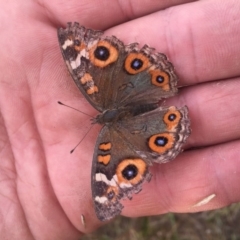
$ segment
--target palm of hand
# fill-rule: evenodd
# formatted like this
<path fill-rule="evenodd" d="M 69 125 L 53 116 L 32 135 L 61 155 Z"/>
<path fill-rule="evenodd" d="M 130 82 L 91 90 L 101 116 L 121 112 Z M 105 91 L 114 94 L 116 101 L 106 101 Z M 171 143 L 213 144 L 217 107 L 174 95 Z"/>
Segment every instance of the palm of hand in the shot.
<path fill-rule="evenodd" d="M 87 116 L 59 107 L 56 102 L 60 100 L 94 116 L 95 112 L 80 94 L 68 75 L 57 42 L 56 29 L 60 24 L 57 19 L 61 19 L 61 26 L 71 19 L 93 28 L 106 28 L 123 22 L 106 33 L 116 35 L 127 43 L 136 41 L 154 46 L 158 51 L 166 53 L 174 64 L 181 80 L 179 85 L 186 85 L 177 96 L 167 101 L 167 105 L 189 106 L 192 125 L 192 134 L 185 148 L 195 148 L 182 154 L 176 160 L 168 164 L 155 166 L 152 170 L 154 177 L 147 187 L 131 201 L 125 202 L 124 215 L 133 216 L 159 214 L 169 211 L 184 212 L 206 210 L 223 206 L 240 200 L 238 188 L 240 163 L 239 159 L 239 104 L 240 96 L 238 91 L 240 71 L 239 64 L 240 49 L 239 45 L 240 25 L 237 13 L 240 6 L 237 1 L 229 1 L 224 6 L 218 5 L 218 9 L 213 8 L 218 4 L 213 1 L 181 5 L 128 22 L 115 3 L 111 3 L 114 10 L 105 12 L 102 5 L 100 11 L 92 7 L 88 9 L 86 5 L 77 3 L 66 13 L 67 6 L 57 6 L 57 2 L 52 1 L 44 6 L 29 1 L 27 5 L 18 6 L 17 1 L 3 5 L 1 17 L 3 25 L 1 43 L 1 73 L 0 83 L 1 137 L 1 207 L 3 219 L 11 219 L 6 229 L 22 229 L 22 239 L 40 236 L 44 239 L 57 239 L 76 238 L 83 231 L 89 231 L 99 224 L 92 209 L 90 183 L 92 151 L 99 127 L 95 126 L 72 156 L 67 151 L 74 146 L 89 128 Z M 139 16 L 159 10 L 164 6 L 142 5 L 135 9 L 135 14 Z M 212 194 L 217 196 L 208 203 L 202 206 L 194 207 L 199 201 Z M 15 237 L 16 231 L 3 230 L 2 236 Z M 80 219 L 81 213 L 86 217 L 87 229 L 83 228 Z M 128 6 L 125 10 L 131 14 Z M 95 21 L 104 17 L 104 21 Z"/>

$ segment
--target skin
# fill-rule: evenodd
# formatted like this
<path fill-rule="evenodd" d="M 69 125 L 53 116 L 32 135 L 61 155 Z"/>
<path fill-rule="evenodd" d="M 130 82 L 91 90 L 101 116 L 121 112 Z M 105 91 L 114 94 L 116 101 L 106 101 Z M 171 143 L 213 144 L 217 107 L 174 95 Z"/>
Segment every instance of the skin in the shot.
<path fill-rule="evenodd" d="M 123 215 L 133 217 L 171 212 L 188 212 L 203 211 L 223 207 L 240 200 L 239 184 L 240 180 L 240 90 L 240 20 L 239 16 L 240 4 L 238 0 L 221 1 L 217 0 L 193 1 L 174 0 L 152 1 L 143 0 L 113 1 L 104 0 L 40 1 L 27 0 L 23 2 L 12 0 L 1 4 L 0 15 L 1 36 L 0 41 L 0 167 L 0 235 L 2 239 L 79 239 L 84 233 L 92 231 L 104 223 L 97 221 L 92 205 L 90 179 L 92 154 L 95 142 L 100 126 L 94 125 L 89 133 L 85 136 L 90 126 L 89 117 L 65 107 L 58 105 L 56 101 L 61 101 L 86 113 L 94 116 L 96 112 L 84 98 L 71 79 L 61 55 L 55 29 L 66 26 L 67 21 L 76 21 L 90 28 L 106 30 L 106 35 L 115 35 L 126 43 L 134 42 L 145 43 L 166 54 L 173 63 L 180 79 L 179 86 L 186 86 L 181 88 L 178 95 L 166 101 L 165 105 L 188 106 L 190 114 L 192 133 L 185 146 L 186 151 L 181 154 L 172 162 L 153 166 L 151 170 L 153 177 L 151 182 L 144 184 L 142 192 L 134 196 L 132 201 L 124 201 Z M 83 140 L 73 154 L 68 153 L 82 138 Z M 200 201 L 209 196 L 214 196 L 211 200 L 204 204 Z M 86 226 L 81 223 L 81 214 L 85 216 Z"/>

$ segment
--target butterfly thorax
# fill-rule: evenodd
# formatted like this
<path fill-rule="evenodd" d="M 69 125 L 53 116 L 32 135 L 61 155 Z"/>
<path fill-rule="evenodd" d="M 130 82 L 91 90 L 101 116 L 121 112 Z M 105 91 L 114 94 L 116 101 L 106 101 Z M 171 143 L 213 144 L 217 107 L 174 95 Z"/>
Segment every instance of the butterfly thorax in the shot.
<path fill-rule="evenodd" d="M 158 105 L 157 103 L 152 103 L 154 104 L 140 104 L 131 106 L 127 106 L 119 108 L 113 109 L 109 109 L 104 111 L 100 114 L 96 116 L 96 117 L 93 121 L 93 123 L 104 124 L 117 122 L 128 118 L 132 118 L 133 117 L 155 109 L 159 106 Z"/>

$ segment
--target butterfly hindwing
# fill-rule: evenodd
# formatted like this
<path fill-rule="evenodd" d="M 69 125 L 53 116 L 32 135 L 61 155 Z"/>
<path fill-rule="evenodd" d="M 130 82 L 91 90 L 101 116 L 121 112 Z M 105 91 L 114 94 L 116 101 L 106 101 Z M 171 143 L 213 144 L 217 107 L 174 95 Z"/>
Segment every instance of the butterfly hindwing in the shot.
<path fill-rule="evenodd" d="M 138 193 L 141 189 L 141 185 L 144 180 L 150 180 L 151 175 L 149 172 L 147 163 L 136 154 L 135 150 L 129 147 L 128 141 L 124 140 L 113 127 L 104 126 L 100 133 L 100 134 L 96 143 L 93 159 L 92 174 L 92 194 L 96 213 L 99 219 L 103 221 L 108 220 L 121 213 L 123 207 L 119 200 L 126 197 L 131 198 L 133 193 Z"/>
<path fill-rule="evenodd" d="M 128 118 L 122 120 L 104 127 L 101 132 L 98 138 L 93 159 L 92 178 L 92 192 L 94 200 L 95 209 L 99 219 L 103 220 L 107 220 L 112 218 L 120 213 L 123 207 L 119 200 L 123 198 L 131 198 L 133 193 L 140 192 L 142 183 L 146 180 L 149 181 L 151 175 L 148 168 L 153 162 L 163 163 L 171 160 L 180 152 L 183 145 L 190 133 L 189 122 L 187 115 L 188 111 L 186 107 L 179 109 L 173 107 L 166 109 L 159 108 L 134 117 Z"/>

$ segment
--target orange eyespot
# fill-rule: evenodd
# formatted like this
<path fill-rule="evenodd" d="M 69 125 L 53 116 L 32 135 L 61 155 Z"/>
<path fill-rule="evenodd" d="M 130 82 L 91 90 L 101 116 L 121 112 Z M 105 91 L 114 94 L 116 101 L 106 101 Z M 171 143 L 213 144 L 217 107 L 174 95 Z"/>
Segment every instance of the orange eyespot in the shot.
<path fill-rule="evenodd" d="M 161 154 L 165 153 L 168 150 L 172 148 L 175 142 L 175 138 L 173 134 L 169 133 L 159 133 L 161 134 L 156 134 L 151 136 L 148 141 L 148 145 L 150 149 L 154 152 Z"/>
<path fill-rule="evenodd" d="M 147 167 L 147 166 L 145 162 L 141 159 L 123 159 L 125 160 L 121 161 L 119 165 L 117 166 L 116 173 L 118 180 L 119 184 L 124 183 L 128 184 L 129 183 L 134 185 L 139 183 L 143 178 L 145 171 L 146 173 Z"/>
<path fill-rule="evenodd" d="M 117 48 L 110 44 L 110 42 L 102 40 L 103 41 L 99 41 L 96 45 L 92 46 L 89 50 L 89 58 L 93 65 L 94 65 L 98 67 L 103 68 L 109 65 L 114 62 L 118 59 L 118 52 Z"/>
<path fill-rule="evenodd" d="M 169 79 L 169 75 L 165 72 L 158 69 L 154 70 L 149 71 L 150 75 L 151 73 L 151 81 L 153 85 L 160 87 L 165 91 L 169 91 L 170 90 Z"/>
<path fill-rule="evenodd" d="M 173 130 L 171 131 L 175 130 L 175 129 L 178 125 L 181 119 L 181 113 L 173 106 L 174 107 L 170 107 L 169 111 L 166 112 L 163 118 L 163 120 L 167 126 L 168 130 Z"/>
<path fill-rule="evenodd" d="M 125 65 L 125 70 L 130 74 L 135 74 L 139 73 L 143 71 L 149 67 L 149 60 L 146 56 L 141 53 L 131 53 L 126 57 L 124 67 Z"/>

